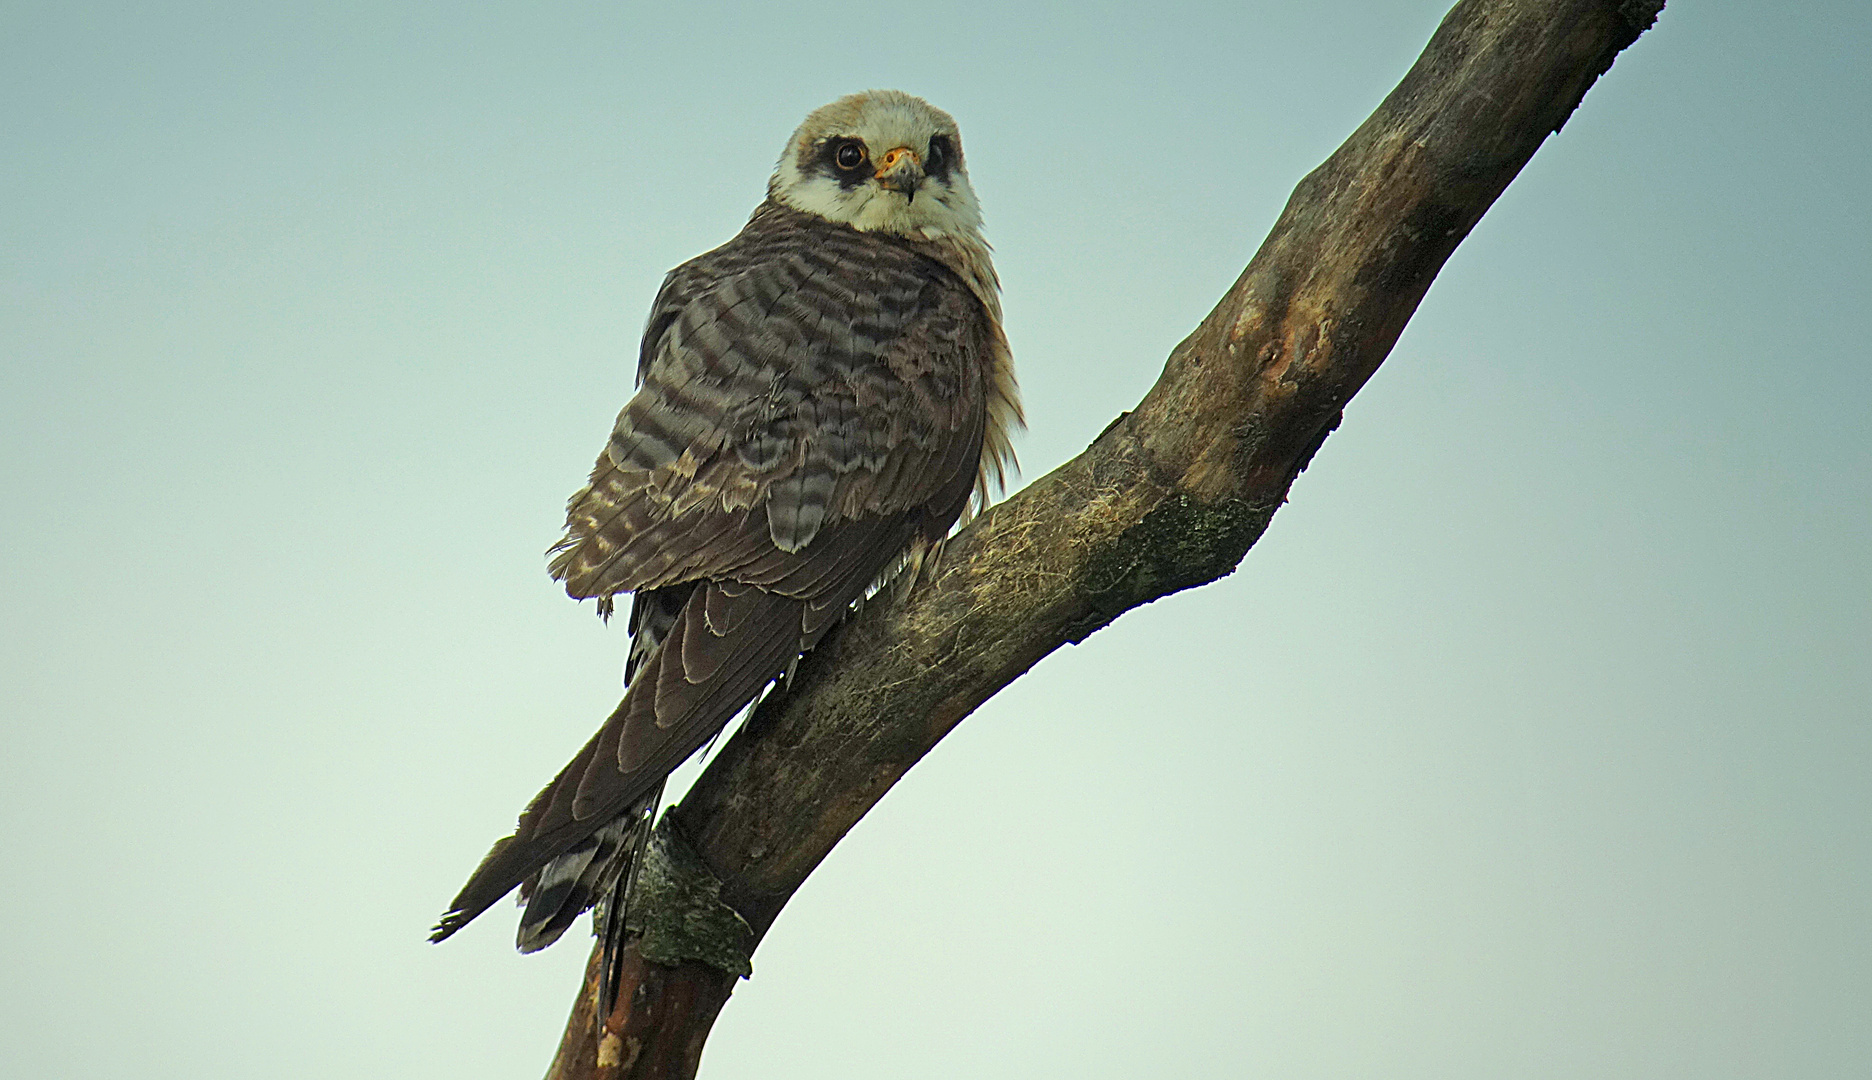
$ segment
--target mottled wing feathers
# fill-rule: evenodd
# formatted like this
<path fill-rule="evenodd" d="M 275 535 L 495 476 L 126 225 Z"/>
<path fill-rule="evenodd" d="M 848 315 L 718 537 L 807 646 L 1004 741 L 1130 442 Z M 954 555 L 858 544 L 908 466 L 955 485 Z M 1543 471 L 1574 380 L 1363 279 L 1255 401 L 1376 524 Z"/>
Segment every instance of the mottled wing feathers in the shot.
<path fill-rule="evenodd" d="M 982 345 L 990 334 L 985 311 L 951 271 L 908 245 L 771 206 L 762 208 L 737 240 L 676 270 L 665 283 L 642 350 L 640 389 L 621 414 L 589 484 L 569 505 L 567 534 L 551 567 L 574 597 L 603 596 L 703 576 L 731 575 L 735 562 L 765 555 L 752 532 L 725 538 L 737 510 L 759 507 L 766 524 L 765 546 L 789 553 L 803 550 L 829 521 L 919 507 L 950 479 L 927 469 L 959 440 L 981 442 L 966 437 L 983 407 Z"/>
<path fill-rule="evenodd" d="M 853 230 L 768 203 L 734 241 L 671 272 L 654 305 L 640 357 L 638 392 L 625 407 L 586 488 L 574 495 L 551 568 L 575 598 L 635 592 L 627 695 L 601 729 L 525 810 L 515 835 L 496 843 L 437 929 L 439 940 L 526 880 L 532 904 L 522 923 L 522 945 L 549 942 L 628 861 L 626 838 L 647 793 L 810 647 L 914 545 L 938 540 L 959 517 L 976 485 L 999 331 L 975 293 L 944 265 L 902 241 Z"/>

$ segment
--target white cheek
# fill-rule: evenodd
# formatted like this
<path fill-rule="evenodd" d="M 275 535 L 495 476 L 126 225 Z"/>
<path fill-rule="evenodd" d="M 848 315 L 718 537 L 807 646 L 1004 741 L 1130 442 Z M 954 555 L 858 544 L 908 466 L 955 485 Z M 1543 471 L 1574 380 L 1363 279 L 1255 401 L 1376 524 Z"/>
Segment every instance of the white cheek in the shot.
<path fill-rule="evenodd" d="M 867 183 L 848 191 L 828 176 L 804 174 L 795 169 L 780 186 L 778 199 L 791 207 L 864 231 L 877 231 L 932 239 L 947 235 L 972 235 L 979 227 L 979 217 L 965 184 L 956 188 L 932 182 L 911 201 Z"/>
<path fill-rule="evenodd" d="M 862 190 L 848 191 L 829 178 L 817 177 L 805 178 L 796 174 L 792 183 L 783 186 L 779 196 L 782 202 L 796 209 L 817 215 L 836 222 L 851 223 L 855 212 L 861 206 Z"/>

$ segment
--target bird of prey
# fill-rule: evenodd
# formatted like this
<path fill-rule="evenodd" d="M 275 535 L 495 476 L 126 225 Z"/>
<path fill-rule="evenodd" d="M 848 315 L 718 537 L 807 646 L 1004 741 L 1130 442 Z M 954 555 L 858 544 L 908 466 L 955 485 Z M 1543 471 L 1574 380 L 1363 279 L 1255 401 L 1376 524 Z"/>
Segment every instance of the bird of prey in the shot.
<path fill-rule="evenodd" d="M 637 391 L 623 409 L 586 486 L 570 498 L 565 537 L 552 549 L 551 572 L 574 598 L 595 598 L 607 616 L 617 593 L 632 593 L 625 697 L 594 737 L 526 808 L 513 835 L 497 842 L 441 919 L 431 940 L 451 935 L 518 885 L 524 905 L 517 945 L 527 953 L 549 945 L 588 907 L 614 973 L 627 894 L 666 776 L 784 673 L 869 591 L 941 540 L 1002 479 L 1021 414 L 990 255 L 954 120 L 922 100 L 894 90 L 845 96 L 811 113 L 787 142 L 761 204 L 733 240 L 672 270 L 654 300 L 640 348 Z"/>

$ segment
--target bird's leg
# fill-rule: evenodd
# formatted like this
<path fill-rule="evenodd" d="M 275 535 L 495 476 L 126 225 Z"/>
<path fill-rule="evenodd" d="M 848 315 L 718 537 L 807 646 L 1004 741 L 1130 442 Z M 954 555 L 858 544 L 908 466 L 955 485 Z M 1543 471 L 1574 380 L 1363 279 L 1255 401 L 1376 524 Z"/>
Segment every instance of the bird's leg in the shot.
<path fill-rule="evenodd" d="M 632 847 L 627 869 L 616 886 L 611 902 L 607 906 L 605 925 L 603 929 L 604 954 L 600 996 L 601 1015 L 608 1015 L 614 1004 L 621 967 L 621 959 L 627 927 L 627 914 L 646 857 L 656 815 L 665 787 L 665 782 L 661 782 L 633 810 L 639 819 L 633 828 Z"/>

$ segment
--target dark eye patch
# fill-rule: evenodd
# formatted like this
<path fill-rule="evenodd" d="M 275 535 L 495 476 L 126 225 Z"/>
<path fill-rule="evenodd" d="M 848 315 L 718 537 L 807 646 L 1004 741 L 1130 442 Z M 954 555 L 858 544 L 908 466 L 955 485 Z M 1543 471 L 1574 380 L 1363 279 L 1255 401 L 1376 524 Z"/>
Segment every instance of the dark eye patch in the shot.
<path fill-rule="evenodd" d="M 825 140 L 819 147 L 818 160 L 821 170 L 835 179 L 846 189 L 854 188 L 870 177 L 867 148 L 862 140 L 850 137 L 834 137 Z"/>
<path fill-rule="evenodd" d="M 953 140 L 949 135 L 938 135 L 932 137 L 925 157 L 924 166 L 926 174 L 932 178 L 947 181 L 956 156 L 956 148 Z"/>

